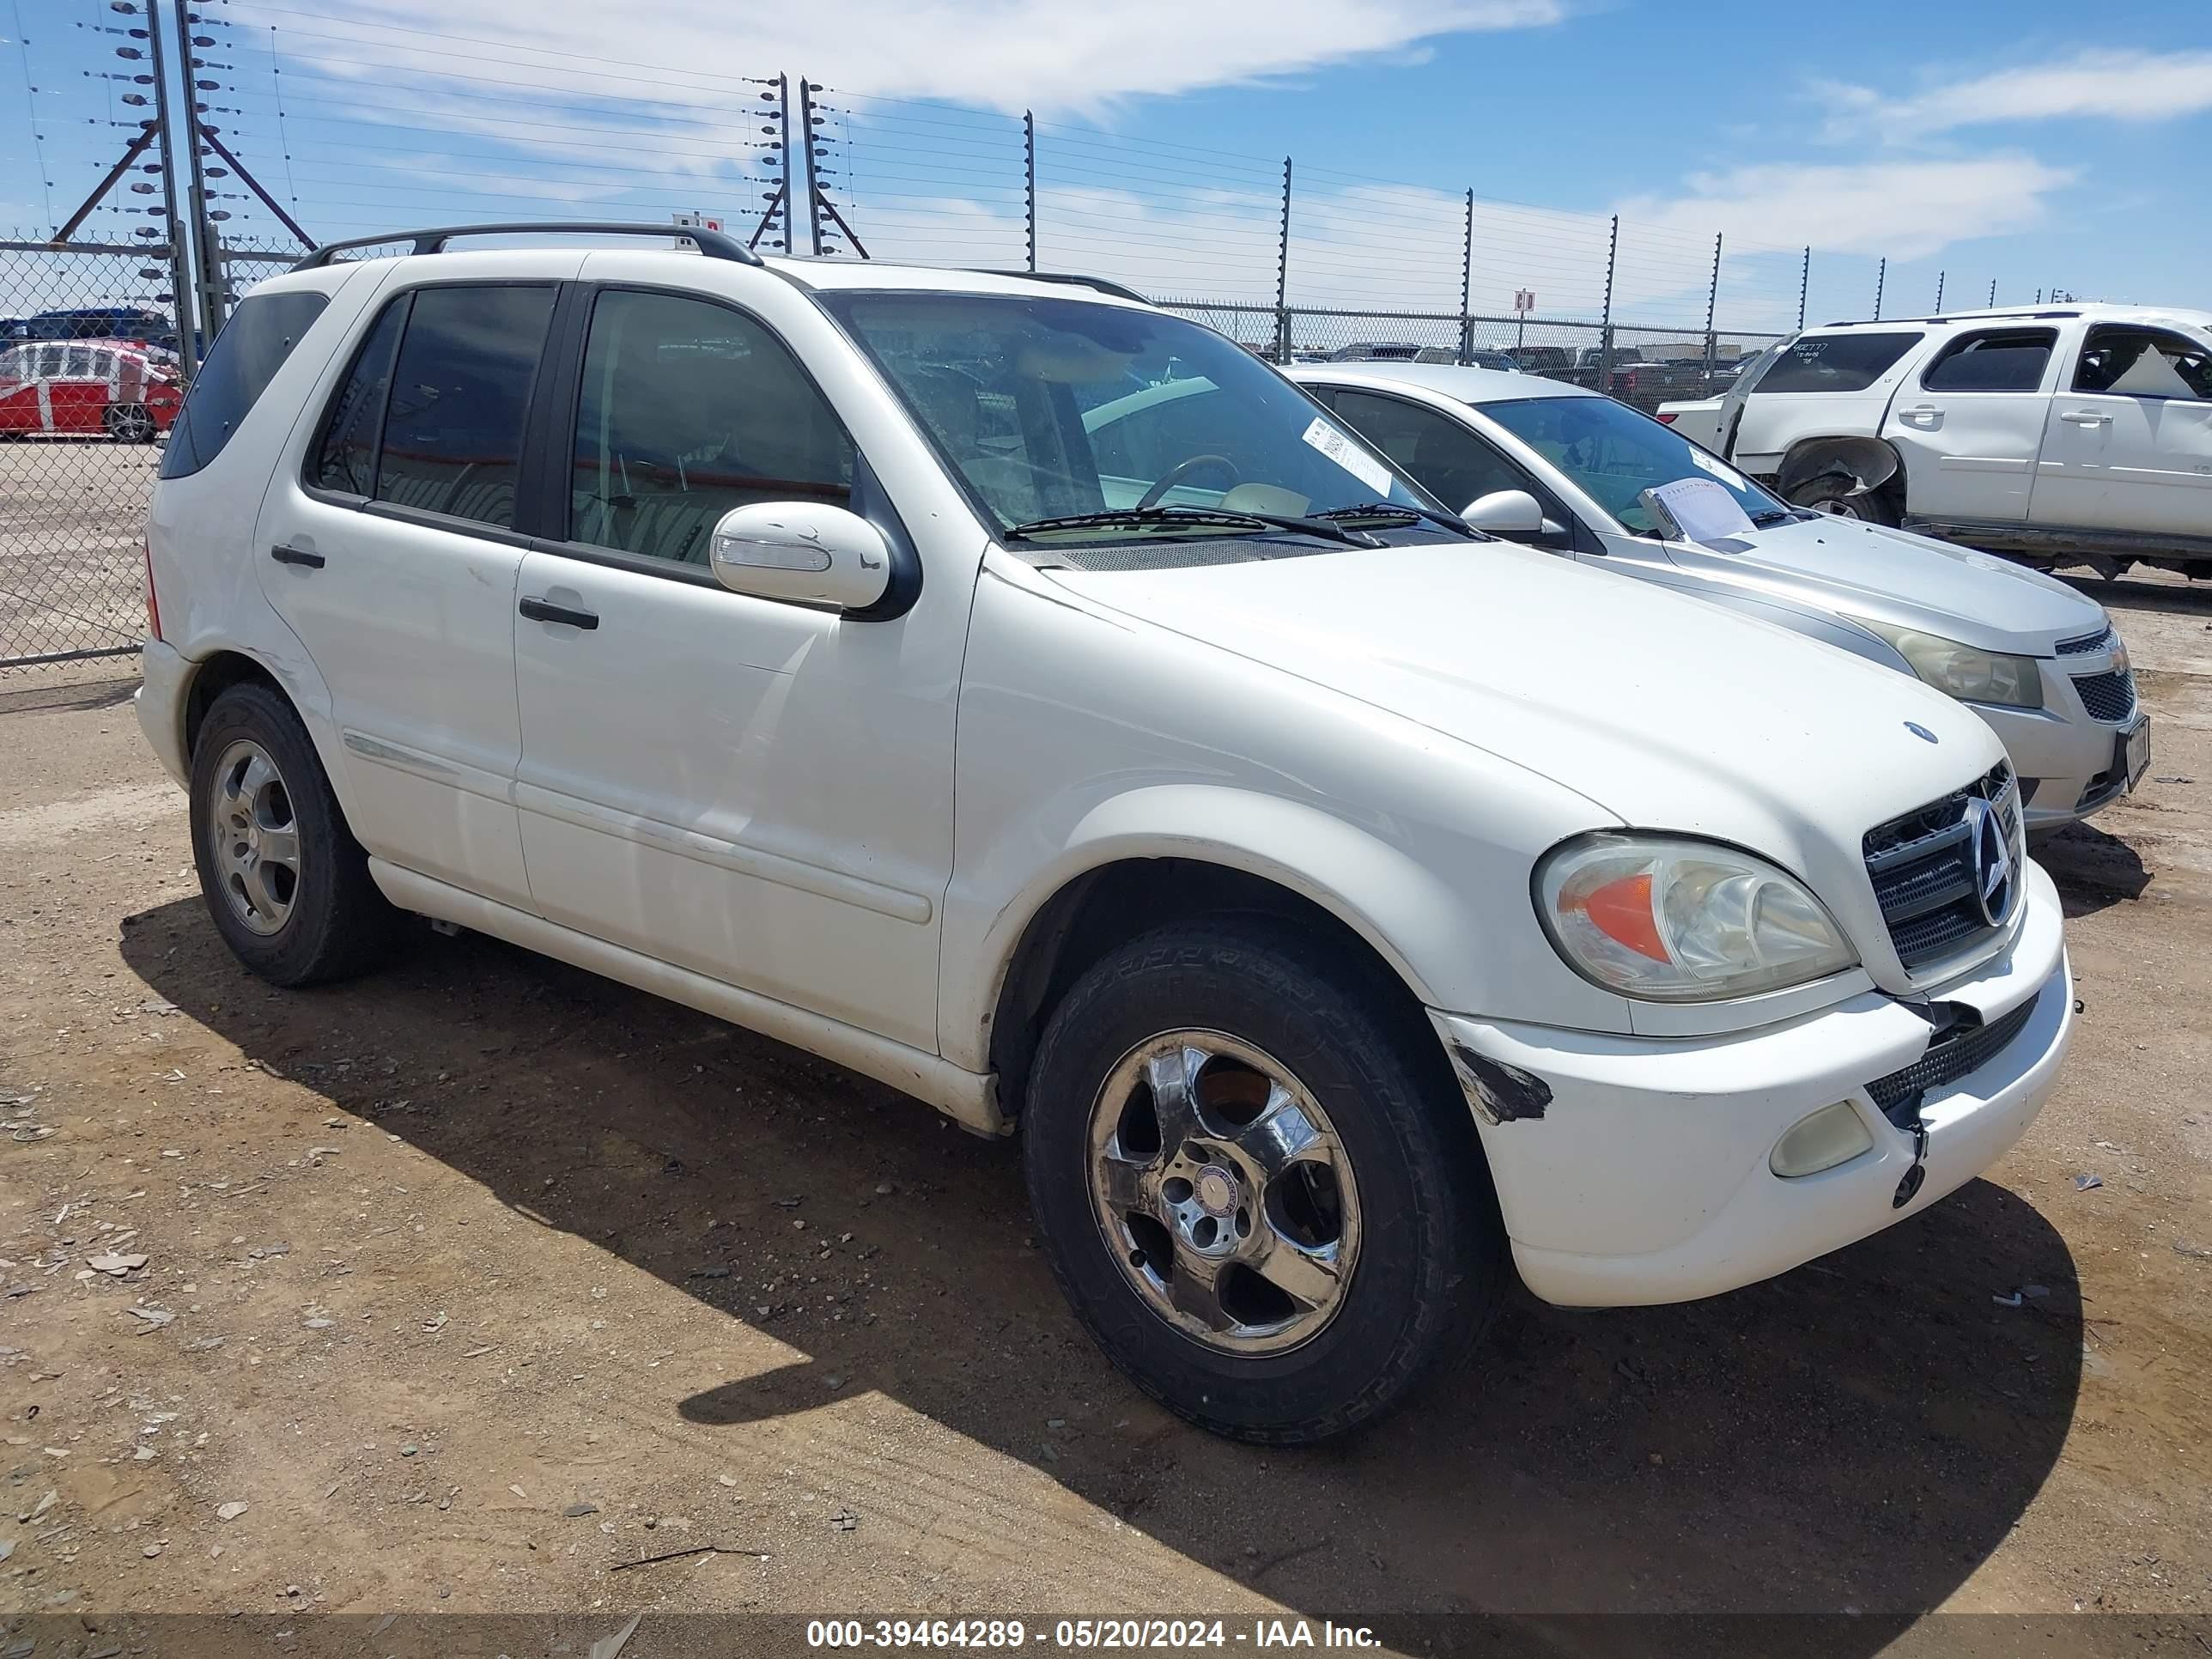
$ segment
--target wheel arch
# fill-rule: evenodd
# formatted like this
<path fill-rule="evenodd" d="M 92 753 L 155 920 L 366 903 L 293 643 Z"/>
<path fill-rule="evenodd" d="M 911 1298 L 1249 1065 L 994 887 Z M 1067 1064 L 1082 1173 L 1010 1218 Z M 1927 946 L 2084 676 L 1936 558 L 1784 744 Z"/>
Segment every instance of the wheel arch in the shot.
<path fill-rule="evenodd" d="M 1901 498 L 1906 483 L 1903 456 L 1888 441 L 1877 436 L 1831 436 L 1800 438 L 1784 454 L 1778 472 L 1778 488 L 1785 497 L 1799 486 L 1831 474 L 1849 477 L 1856 483 L 1857 493 L 1869 493 L 1893 488 Z"/>
<path fill-rule="evenodd" d="M 182 702 L 183 753 L 189 766 L 201 727 L 215 702 L 226 691 L 240 684 L 261 684 L 282 697 L 300 714 L 299 707 L 276 675 L 256 659 L 235 649 L 222 649 L 196 664 Z"/>
<path fill-rule="evenodd" d="M 1172 920 L 1264 915 L 1291 924 L 1354 967 L 1425 1032 L 1430 985 L 1417 964 L 1426 945 L 1455 932 L 1456 907 L 1448 890 L 1403 854 L 1364 831 L 1309 806 L 1219 789 L 1169 787 L 1138 794 L 1206 797 L 1203 815 L 1184 815 L 1198 801 L 1177 800 L 1171 810 L 1181 823 L 1208 824 L 1208 836 L 1142 830 L 1136 822 L 1170 803 L 1107 802 L 1060 860 L 996 918 L 981 956 L 990 968 L 960 996 L 948 985 L 948 1035 L 973 1042 L 978 1061 L 997 1075 L 1003 1107 L 1018 1114 L 1037 1041 L 1053 1007 L 1081 973 L 1124 942 Z"/>

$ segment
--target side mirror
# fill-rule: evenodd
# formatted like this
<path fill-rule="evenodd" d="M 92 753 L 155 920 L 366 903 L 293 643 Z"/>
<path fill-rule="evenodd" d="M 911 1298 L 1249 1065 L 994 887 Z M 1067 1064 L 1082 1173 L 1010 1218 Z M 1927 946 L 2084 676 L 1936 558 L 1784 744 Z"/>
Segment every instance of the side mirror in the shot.
<path fill-rule="evenodd" d="M 1531 536 L 1543 533 L 1547 524 L 1540 502 L 1525 490 L 1511 489 L 1492 492 L 1471 502 L 1460 516 L 1471 526 L 1492 534 L 1508 537 Z"/>
<path fill-rule="evenodd" d="M 787 501 L 747 505 L 727 512 L 716 525 L 710 544 L 710 567 L 716 579 L 730 591 L 761 598 L 828 606 L 846 611 L 863 610 L 883 599 L 890 580 L 890 549 L 884 535 L 865 519 L 845 508 L 821 503 Z"/>

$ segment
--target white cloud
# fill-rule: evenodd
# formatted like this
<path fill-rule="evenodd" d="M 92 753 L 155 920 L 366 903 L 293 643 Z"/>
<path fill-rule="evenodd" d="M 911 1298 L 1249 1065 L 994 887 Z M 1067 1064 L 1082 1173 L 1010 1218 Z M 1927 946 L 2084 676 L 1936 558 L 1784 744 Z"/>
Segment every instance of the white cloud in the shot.
<path fill-rule="evenodd" d="M 581 0 L 354 0 L 343 23 L 372 39 L 381 27 L 460 34 L 511 43 L 526 53 L 567 54 L 617 67 L 612 59 L 632 55 L 702 76 L 772 73 L 780 69 L 830 81 L 847 92 L 944 99 L 1001 109 L 1095 112 L 1122 100 L 1253 82 L 1410 50 L 1450 33 L 1547 26 L 1563 16 L 1566 0 L 847 0 L 793 6 L 786 0 L 629 0 L 612 35 L 605 6 Z"/>
<path fill-rule="evenodd" d="M 2085 50 L 2059 62 L 2013 68 L 1937 83 L 1908 94 L 1887 94 L 1861 84 L 1816 82 L 1814 94 L 1831 108 L 1825 135 L 1834 139 L 1870 138 L 1881 143 L 1903 142 L 1968 127 L 2067 118 L 2148 123 L 2212 111 L 2212 51 L 2156 52 L 2129 50 Z"/>
<path fill-rule="evenodd" d="M 2048 217 L 2047 196 L 2071 182 L 2076 174 L 2025 155 L 2007 153 L 1964 158 L 1825 165 L 1771 164 L 1692 174 L 1681 195 L 1636 197 L 1620 204 L 1623 219 L 1767 246 L 1807 244 L 1825 249 L 1910 259 L 1935 252 L 1952 242 L 2030 229 Z"/>

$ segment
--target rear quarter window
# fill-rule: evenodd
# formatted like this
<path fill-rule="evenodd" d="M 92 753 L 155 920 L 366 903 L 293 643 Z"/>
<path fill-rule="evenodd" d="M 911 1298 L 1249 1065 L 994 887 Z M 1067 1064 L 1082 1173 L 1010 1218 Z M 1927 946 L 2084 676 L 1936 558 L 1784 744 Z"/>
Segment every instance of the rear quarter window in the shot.
<path fill-rule="evenodd" d="M 1923 337 L 1916 331 L 1856 333 L 1801 337 L 1778 356 L 1755 384 L 1758 394 L 1786 393 L 1852 392 L 1868 389 Z"/>
<path fill-rule="evenodd" d="M 1928 391 L 2033 392 L 2039 389 L 2057 337 L 2052 327 L 1987 331 L 1962 336 L 1946 347 L 1924 371 L 1921 384 Z"/>
<path fill-rule="evenodd" d="M 163 479 L 187 476 L 206 467 L 221 452 L 300 340 L 328 304 L 328 295 L 317 291 L 297 290 L 252 295 L 242 301 L 211 344 L 173 428 L 158 472 Z"/>

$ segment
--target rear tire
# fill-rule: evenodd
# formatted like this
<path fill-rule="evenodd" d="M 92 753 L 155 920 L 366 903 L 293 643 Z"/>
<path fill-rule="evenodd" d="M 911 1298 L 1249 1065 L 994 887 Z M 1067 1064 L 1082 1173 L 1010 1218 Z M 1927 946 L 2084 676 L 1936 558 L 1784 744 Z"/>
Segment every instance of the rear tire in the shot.
<path fill-rule="evenodd" d="M 1023 1127 L 1027 1181 L 1047 1255 L 1077 1314 L 1110 1358 L 1169 1409 L 1216 1433 L 1264 1444 L 1304 1444 L 1346 1433 L 1392 1407 L 1435 1365 L 1460 1356 L 1496 1310 L 1507 1279 L 1502 1224 L 1469 1111 L 1426 1021 L 1360 965 L 1328 962 L 1311 935 L 1263 918 L 1234 918 L 1181 924 L 1133 940 L 1085 973 L 1050 1017 L 1033 1071 Z"/>
<path fill-rule="evenodd" d="M 1895 528 L 1902 520 L 1896 503 L 1887 489 L 1861 491 L 1856 479 L 1844 474 L 1830 474 L 1804 482 L 1788 493 L 1793 505 L 1838 517 Z"/>
<path fill-rule="evenodd" d="M 249 683 L 233 686 L 216 698 L 200 727 L 193 750 L 190 793 L 194 854 L 204 898 L 219 933 L 243 964 L 272 983 L 293 988 L 360 973 L 380 956 L 393 938 L 398 914 L 381 895 L 368 871 L 366 854 L 351 835 L 312 743 L 291 706 L 271 687 Z"/>

